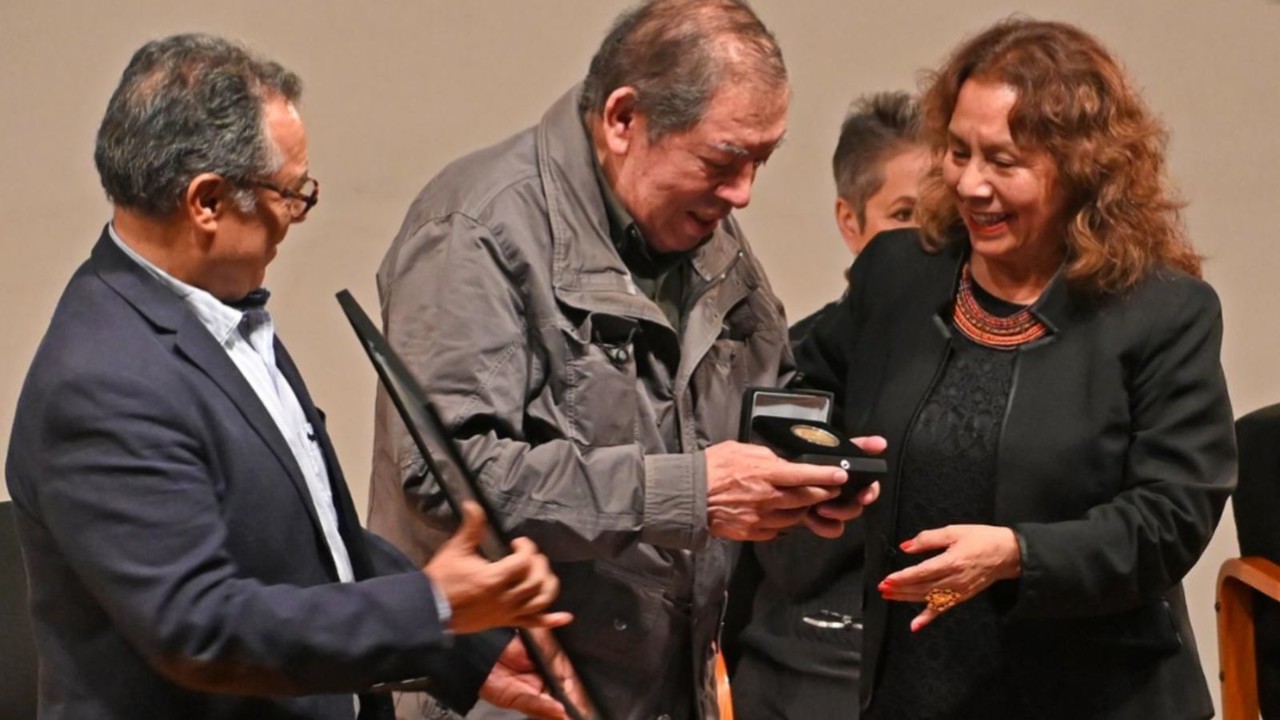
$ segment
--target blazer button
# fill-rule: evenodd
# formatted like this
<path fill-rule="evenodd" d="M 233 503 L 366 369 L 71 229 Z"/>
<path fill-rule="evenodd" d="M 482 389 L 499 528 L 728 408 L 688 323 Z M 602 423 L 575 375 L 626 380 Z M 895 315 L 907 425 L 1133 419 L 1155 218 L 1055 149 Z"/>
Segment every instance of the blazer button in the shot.
<path fill-rule="evenodd" d="M 613 626 L 615 630 L 620 631 L 624 631 L 628 629 L 629 625 L 625 619 L 621 618 L 615 618 L 613 621 Z"/>

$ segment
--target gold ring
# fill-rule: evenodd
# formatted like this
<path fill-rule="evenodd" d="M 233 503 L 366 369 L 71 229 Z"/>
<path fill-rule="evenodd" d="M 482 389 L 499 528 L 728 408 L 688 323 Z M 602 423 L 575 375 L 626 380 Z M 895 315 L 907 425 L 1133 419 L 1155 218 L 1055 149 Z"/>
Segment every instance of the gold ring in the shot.
<path fill-rule="evenodd" d="M 942 613 L 958 604 L 961 599 L 961 595 L 958 591 L 947 588 L 931 588 L 925 595 L 925 600 L 928 608 L 938 613 Z"/>

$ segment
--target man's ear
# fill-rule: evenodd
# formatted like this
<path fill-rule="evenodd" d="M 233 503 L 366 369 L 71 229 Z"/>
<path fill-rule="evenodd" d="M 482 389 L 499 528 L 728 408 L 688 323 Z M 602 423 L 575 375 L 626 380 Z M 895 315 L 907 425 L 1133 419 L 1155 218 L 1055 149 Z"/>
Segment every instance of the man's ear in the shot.
<path fill-rule="evenodd" d="M 210 233 L 216 229 L 217 222 L 228 207 L 231 186 L 222 176 L 214 173 L 204 173 L 193 178 L 187 187 L 183 197 L 183 210 L 194 227 Z"/>
<path fill-rule="evenodd" d="M 851 253 L 856 255 L 865 246 L 867 239 L 863 237 L 863 232 L 859 222 L 855 208 L 844 198 L 838 197 L 835 204 L 835 217 L 840 233 Z"/>
<path fill-rule="evenodd" d="M 605 101 L 601 119 L 602 123 L 601 129 L 609 152 L 615 155 L 626 155 L 638 133 L 643 130 L 645 123 L 636 110 L 637 92 L 635 88 L 630 86 L 624 86 L 614 90 Z"/>

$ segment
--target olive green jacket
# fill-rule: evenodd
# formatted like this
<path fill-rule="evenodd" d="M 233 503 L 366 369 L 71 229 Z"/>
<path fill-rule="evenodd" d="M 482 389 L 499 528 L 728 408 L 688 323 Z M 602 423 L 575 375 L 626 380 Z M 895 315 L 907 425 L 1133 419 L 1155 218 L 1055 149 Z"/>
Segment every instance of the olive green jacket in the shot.
<path fill-rule="evenodd" d="M 420 380 L 512 534 L 530 536 L 553 561 L 563 586 L 557 607 L 574 612 L 576 620 L 562 636 L 609 720 L 715 715 L 709 668 L 736 546 L 708 535 L 705 446 L 737 436 L 742 389 L 750 385 L 775 385 L 792 364 L 783 310 L 732 217 L 692 254 L 681 332 L 637 287 L 612 243 L 590 142 L 576 108 L 576 88 L 554 104 L 537 126 L 449 165 L 416 198 L 377 275 L 387 337 Z M 384 396 L 378 404 L 370 525 L 422 561 L 454 521 Z"/>

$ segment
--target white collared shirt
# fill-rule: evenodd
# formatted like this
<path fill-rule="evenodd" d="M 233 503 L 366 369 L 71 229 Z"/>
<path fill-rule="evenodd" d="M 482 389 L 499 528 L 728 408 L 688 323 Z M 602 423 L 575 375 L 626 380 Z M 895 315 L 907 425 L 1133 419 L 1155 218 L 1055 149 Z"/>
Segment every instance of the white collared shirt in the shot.
<path fill-rule="evenodd" d="M 278 370 L 274 353 L 274 328 L 270 315 L 264 308 L 241 311 L 226 305 L 206 291 L 187 284 L 171 276 L 138 254 L 123 241 L 112 224 L 108 226 L 111 238 L 123 252 L 181 298 L 201 323 L 221 345 L 270 414 L 287 443 L 302 473 L 340 580 L 349 583 L 354 576 L 348 551 L 341 537 L 329 478 L 319 442 L 292 388 Z"/>

